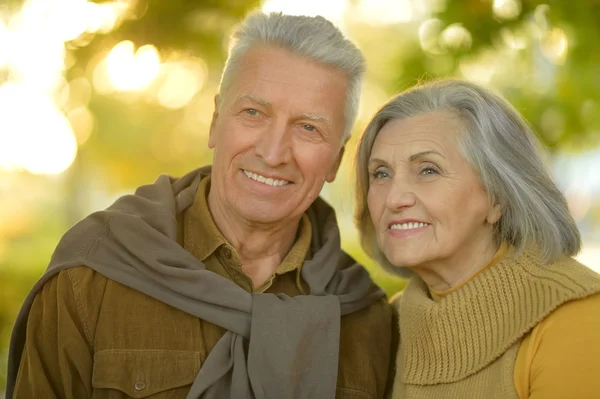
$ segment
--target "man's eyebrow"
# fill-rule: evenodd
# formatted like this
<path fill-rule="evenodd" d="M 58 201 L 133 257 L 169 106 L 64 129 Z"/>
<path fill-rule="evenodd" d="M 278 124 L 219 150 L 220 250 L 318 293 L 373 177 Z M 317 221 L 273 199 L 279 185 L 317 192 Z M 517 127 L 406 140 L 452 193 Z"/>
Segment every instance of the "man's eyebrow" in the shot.
<path fill-rule="evenodd" d="M 331 127 L 331 123 L 329 119 L 326 117 L 322 115 L 318 114 L 307 113 L 303 113 L 302 115 L 301 113 L 301 118 L 305 118 L 314 121 L 321 121 L 325 122 L 328 126 L 329 127 Z"/>
<path fill-rule="evenodd" d="M 437 155 L 445 159 L 445 156 L 438 152 L 433 150 L 426 150 L 428 151 L 423 151 L 412 155 L 409 157 L 409 161 L 411 162 L 419 159 L 427 155 Z"/>
<path fill-rule="evenodd" d="M 239 97 L 238 101 L 248 100 L 255 103 L 265 106 L 270 106 L 271 104 L 267 101 L 258 97 L 248 94 L 246 94 Z"/>

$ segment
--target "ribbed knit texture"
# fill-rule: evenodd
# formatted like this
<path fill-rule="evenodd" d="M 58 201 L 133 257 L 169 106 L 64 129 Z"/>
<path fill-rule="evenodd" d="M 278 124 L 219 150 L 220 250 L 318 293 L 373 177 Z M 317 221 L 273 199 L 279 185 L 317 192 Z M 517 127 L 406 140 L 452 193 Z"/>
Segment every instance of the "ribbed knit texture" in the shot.
<path fill-rule="evenodd" d="M 600 275 L 570 258 L 564 258 L 554 264 L 541 266 L 535 255 L 527 253 L 518 258 L 508 257 L 497 265 L 481 273 L 458 290 L 447 296 L 439 304 L 429 298 L 427 286 L 421 279 L 415 278 L 410 282 L 397 304 L 400 317 L 401 344 L 398 356 L 393 398 L 429 399 L 442 398 L 517 398 L 513 375 L 514 365 L 521 340 L 532 328 L 562 304 L 600 292 Z"/>

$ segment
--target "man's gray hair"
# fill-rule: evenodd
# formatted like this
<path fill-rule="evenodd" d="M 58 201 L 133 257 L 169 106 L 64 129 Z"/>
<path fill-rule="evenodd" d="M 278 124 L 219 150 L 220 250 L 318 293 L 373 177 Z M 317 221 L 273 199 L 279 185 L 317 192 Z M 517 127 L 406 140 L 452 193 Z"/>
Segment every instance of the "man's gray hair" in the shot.
<path fill-rule="evenodd" d="M 388 121 L 413 117 L 424 113 L 445 109 L 457 111 L 465 123 L 465 132 L 460 136 L 459 147 L 462 154 L 479 175 L 492 204 L 500 204 L 503 214 L 494 227 L 497 243 L 506 242 L 514 246 L 517 253 L 534 248 L 545 263 L 551 263 L 563 255 L 572 256 L 579 252 L 581 244 L 580 234 L 575 222 L 569 211 L 566 200 L 551 178 L 539 152 L 540 144 L 532 130 L 514 107 L 501 97 L 479 86 L 465 81 L 445 79 L 414 87 L 393 98 L 378 111 L 366 128 L 356 153 L 356 176 L 357 201 L 355 213 L 355 221 L 361 235 L 361 243 L 366 252 L 380 263 L 387 271 L 404 276 L 412 275 L 410 271 L 391 265 L 377 246 L 375 232 L 367 204 L 369 184 L 368 162 L 375 138 Z"/>
<path fill-rule="evenodd" d="M 219 92 L 221 97 L 230 84 L 241 57 L 254 45 L 271 45 L 285 49 L 321 64 L 333 67 L 346 73 L 348 80 L 348 84 L 344 114 L 345 122 L 343 138 L 345 143 L 350 136 L 358 111 L 365 65 L 364 57 L 358 48 L 349 40 L 328 20 L 320 16 L 313 17 L 285 15 L 281 13 L 268 13 L 256 12 L 248 16 L 234 32 L 231 37 L 228 58 L 222 74 Z"/>

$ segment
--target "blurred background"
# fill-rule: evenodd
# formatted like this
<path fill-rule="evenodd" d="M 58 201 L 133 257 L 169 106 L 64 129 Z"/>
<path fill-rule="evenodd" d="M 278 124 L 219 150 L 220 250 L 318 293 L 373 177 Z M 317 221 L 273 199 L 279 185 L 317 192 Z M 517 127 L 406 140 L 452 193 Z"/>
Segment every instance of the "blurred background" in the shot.
<path fill-rule="evenodd" d="M 292 14 L 323 15 L 340 27 L 365 53 L 369 66 L 356 131 L 346 153 L 352 155 L 360 131 L 377 108 L 393 94 L 421 81 L 441 76 L 457 76 L 491 87 L 509 99 L 536 129 L 557 183 L 564 192 L 584 237 L 584 248 L 578 259 L 600 272 L 600 12 L 600 0 L 559 1 L 509 0 L 277 0 L 255 1 L 231 0 L 118 0 L 93 2 L 84 0 L 4 0 L 0 5 L 0 398 L 4 390 L 9 337 L 14 320 L 25 295 L 44 270 L 57 241 L 68 228 L 87 214 L 110 205 L 117 197 L 154 180 L 161 172 L 177 176 L 211 161 L 212 154 L 207 147 L 207 134 L 221 70 L 226 57 L 228 36 L 234 26 L 249 10 L 282 11 Z M 353 200 L 352 156 L 347 156 L 336 182 L 325 187 L 322 194 L 338 211 L 345 249 L 368 266 L 375 279 L 390 295 L 403 287 L 404 281 L 385 275 L 361 252 L 352 220 Z"/>

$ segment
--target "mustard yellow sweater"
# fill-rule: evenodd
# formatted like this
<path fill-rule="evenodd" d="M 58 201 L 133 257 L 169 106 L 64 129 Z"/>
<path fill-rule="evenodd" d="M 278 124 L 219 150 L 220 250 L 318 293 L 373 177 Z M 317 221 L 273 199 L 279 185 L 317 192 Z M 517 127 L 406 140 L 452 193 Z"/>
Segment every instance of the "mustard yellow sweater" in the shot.
<path fill-rule="evenodd" d="M 552 265 L 541 266 L 534 256 L 527 254 L 516 259 L 507 255 L 504 247 L 487 267 L 459 286 L 444 292 L 431 290 L 419 279 L 412 280 L 404 294 L 394 301 L 400 315 L 401 342 L 393 398 L 516 398 L 520 399 L 573 398 L 600 398 L 600 295 L 600 276 L 570 258 L 565 258 Z"/>

